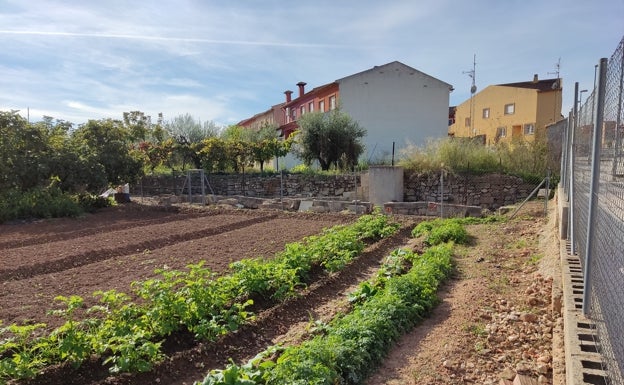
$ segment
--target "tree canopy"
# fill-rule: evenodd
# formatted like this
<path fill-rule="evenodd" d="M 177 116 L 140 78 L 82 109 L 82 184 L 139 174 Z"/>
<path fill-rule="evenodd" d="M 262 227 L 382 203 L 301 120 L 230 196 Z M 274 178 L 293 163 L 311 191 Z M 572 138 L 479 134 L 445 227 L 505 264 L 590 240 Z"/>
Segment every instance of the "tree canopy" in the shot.
<path fill-rule="evenodd" d="M 336 108 L 329 113 L 315 112 L 305 114 L 298 120 L 299 130 L 297 135 L 298 147 L 298 156 L 308 165 L 314 160 L 318 161 L 322 170 L 328 170 L 333 166 L 340 169 L 350 169 L 356 165 L 359 157 L 364 152 L 363 138 L 366 134 L 366 130 L 362 127 L 347 114 Z"/>

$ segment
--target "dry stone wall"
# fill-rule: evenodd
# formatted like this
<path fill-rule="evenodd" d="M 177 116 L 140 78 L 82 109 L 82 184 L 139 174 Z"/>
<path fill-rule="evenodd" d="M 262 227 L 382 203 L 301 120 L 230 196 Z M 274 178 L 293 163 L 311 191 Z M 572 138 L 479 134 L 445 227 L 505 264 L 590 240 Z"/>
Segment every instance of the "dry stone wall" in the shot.
<path fill-rule="evenodd" d="M 491 210 L 495 210 L 502 206 L 514 204 L 526 198 L 540 182 L 530 183 L 519 177 L 501 174 L 471 175 L 445 175 L 442 181 L 439 174 L 419 174 L 406 172 L 404 178 L 404 201 L 409 202 L 423 201 L 428 202 L 443 202 L 453 204 L 472 206 L 480 206 Z"/>
<path fill-rule="evenodd" d="M 205 187 L 206 193 L 227 196 L 239 195 L 253 197 L 270 198 L 283 196 L 288 197 L 343 197 L 351 200 L 350 192 L 354 191 L 356 184 L 360 186 L 360 176 L 355 174 L 329 176 L 321 175 L 283 174 L 283 178 L 279 175 L 257 175 L 253 174 L 247 175 L 237 174 L 239 175 L 207 175 L 207 179 L 210 186 Z M 146 176 L 139 184 L 132 186 L 131 194 L 149 196 L 167 194 L 181 195 L 188 194 L 185 176 L 168 176 L 154 177 Z M 197 182 L 193 182 L 192 194 L 201 194 L 201 185 Z"/>
<path fill-rule="evenodd" d="M 529 183 L 518 177 L 499 174 L 490 174 L 478 176 L 470 175 L 446 175 L 441 183 L 440 174 L 418 174 L 405 171 L 404 180 L 404 202 L 443 202 L 449 204 L 472 206 L 479 206 L 486 209 L 495 210 L 502 206 L 513 204 L 526 198 L 540 181 Z M 208 180 L 212 191 L 206 186 L 206 194 L 213 194 L 223 196 L 242 196 L 264 198 L 286 197 L 342 200 L 349 201 L 355 199 L 354 188 L 358 186 L 358 199 L 361 199 L 361 176 L 352 174 L 331 176 L 316 175 L 284 174 L 282 179 L 277 175 L 208 175 Z M 184 176 L 164 176 L 162 177 L 146 177 L 138 184 L 131 186 L 132 196 L 179 195 L 188 194 Z M 202 188 L 198 185 L 193 185 L 193 194 L 200 194 Z M 279 193 L 283 187 L 283 193 Z"/>

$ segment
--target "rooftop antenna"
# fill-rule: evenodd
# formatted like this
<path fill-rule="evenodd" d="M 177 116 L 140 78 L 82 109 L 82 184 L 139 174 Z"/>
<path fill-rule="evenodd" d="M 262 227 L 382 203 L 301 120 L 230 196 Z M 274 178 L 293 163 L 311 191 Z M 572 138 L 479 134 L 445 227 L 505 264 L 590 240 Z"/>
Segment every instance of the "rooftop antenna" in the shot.
<path fill-rule="evenodd" d="M 556 75 L 557 81 L 553 83 L 552 89 L 554 90 L 559 88 L 560 86 L 560 80 L 559 82 L 560 76 L 561 60 L 560 56 L 558 60 L 555 64 L 555 72 L 547 72 L 548 75 Z"/>
<path fill-rule="evenodd" d="M 475 85 L 476 77 L 476 54 L 474 54 L 473 59 L 473 66 L 472 70 L 468 71 L 463 71 L 462 74 L 467 74 L 472 80 L 472 84 L 470 90 L 471 95 L 470 102 L 470 126 L 472 129 L 473 135 L 476 136 L 477 134 L 476 129 L 474 126 L 473 119 L 474 101 L 473 97 L 477 90 L 476 83 Z"/>
<path fill-rule="evenodd" d="M 561 62 L 561 57 L 559 57 L 557 63 L 555 63 L 555 72 L 547 72 L 548 75 L 556 75 L 556 81 L 552 83 L 551 89 L 554 90 L 560 90 L 561 88 L 560 74 Z M 556 108 L 557 110 L 556 102 L 554 106 L 553 117 L 552 121 L 554 124 L 557 120 L 557 115 Z"/>

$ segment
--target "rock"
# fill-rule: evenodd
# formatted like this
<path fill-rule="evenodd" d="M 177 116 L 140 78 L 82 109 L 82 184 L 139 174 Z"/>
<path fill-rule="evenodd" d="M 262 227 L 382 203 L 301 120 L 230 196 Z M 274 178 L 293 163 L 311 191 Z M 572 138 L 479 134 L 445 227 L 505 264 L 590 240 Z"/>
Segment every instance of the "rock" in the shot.
<path fill-rule="evenodd" d="M 540 363 L 546 363 L 546 364 L 551 362 L 552 358 L 549 354 L 546 354 L 542 355 L 537 358 L 537 362 Z"/>
<path fill-rule="evenodd" d="M 520 320 L 524 322 L 528 322 L 532 323 L 537 321 L 538 317 L 536 314 L 530 313 L 522 313 L 520 316 Z"/>
<path fill-rule="evenodd" d="M 528 372 L 530 371 L 530 367 L 524 362 L 521 362 L 517 363 L 515 368 L 518 373 Z"/>
<path fill-rule="evenodd" d="M 549 365 L 544 363 L 539 363 L 537 367 L 537 372 L 541 374 L 547 374 L 549 370 Z"/>
<path fill-rule="evenodd" d="M 516 342 L 519 338 L 519 336 L 514 334 L 511 335 L 507 337 L 507 341 L 511 342 L 512 343 Z"/>
<path fill-rule="evenodd" d="M 516 375 L 516 372 L 512 369 L 508 367 L 506 367 L 500 375 L 501 379 L 506 380 L 510 380 L 510 381 L 514 379 Z"/>

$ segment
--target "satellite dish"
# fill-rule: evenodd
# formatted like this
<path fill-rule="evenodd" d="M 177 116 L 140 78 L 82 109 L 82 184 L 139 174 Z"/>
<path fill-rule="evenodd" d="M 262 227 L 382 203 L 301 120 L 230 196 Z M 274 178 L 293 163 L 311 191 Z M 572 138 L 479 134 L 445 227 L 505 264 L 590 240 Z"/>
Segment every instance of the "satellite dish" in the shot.
<path fill-rule="evenodd" d="M 559 82 L 558 80 L 554 82 L 553 83 L 551 87 L 554 91 L 555 90 L 559 88 Z"/>
<path fill-rule="evenodd" d="M 474 94 L 477 90 L 477 89 L 476 85 L 472 85 L 470 90 L 471 94 Z"/>

